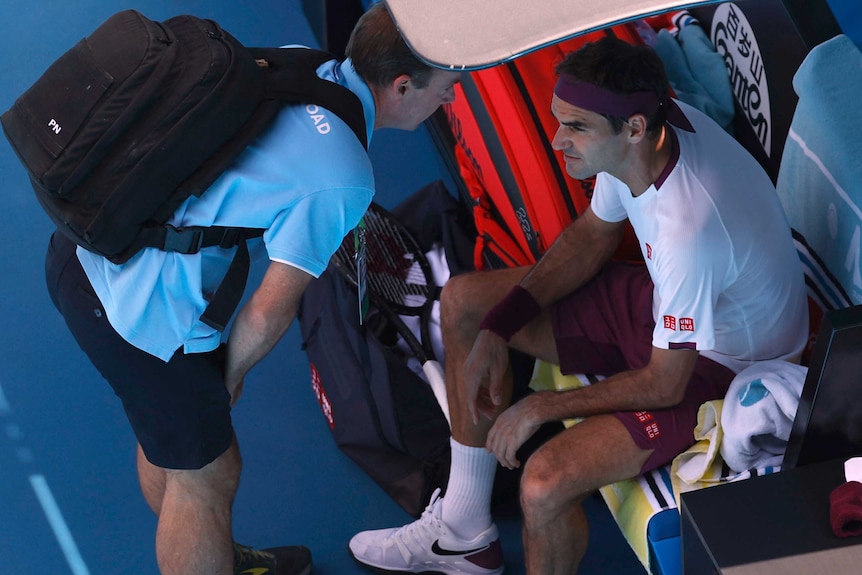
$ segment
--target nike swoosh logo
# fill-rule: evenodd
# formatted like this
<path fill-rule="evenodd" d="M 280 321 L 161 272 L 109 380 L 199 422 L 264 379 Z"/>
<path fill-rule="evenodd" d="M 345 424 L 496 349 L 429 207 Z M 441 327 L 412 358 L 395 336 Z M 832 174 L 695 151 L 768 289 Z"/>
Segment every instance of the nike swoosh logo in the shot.
<path fill-rule="evenodd" d="M 486 549 L 489 546 L 487 545 L 474 549 L 466 550 L 451 550 L 443 548 L 439 545 L 439 539 L 432 544 L 432 552 L 437 555 L 444 556 L 467 555 Z"/>
<path fill-rule="evenodd" d="M 265 575 L 271 572 L 267 568 L 251 568 L 241 572 L 239 575 Z"/>

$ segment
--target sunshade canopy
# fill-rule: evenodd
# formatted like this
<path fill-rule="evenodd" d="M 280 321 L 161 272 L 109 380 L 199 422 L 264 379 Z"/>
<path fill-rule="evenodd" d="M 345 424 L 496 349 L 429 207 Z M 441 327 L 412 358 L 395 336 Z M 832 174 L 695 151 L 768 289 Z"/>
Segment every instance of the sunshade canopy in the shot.
<path fill-rule="evenodd" d="M 708 0 L 683 2 L 670 0 L 385 0 L 399 28 L 413 50 L 429 64 L 437 67 L 461 70 L 474 70 L 492 66 L 561 40 L 623 22 L 684 8 L 718 3 L 722 0 Z"/>

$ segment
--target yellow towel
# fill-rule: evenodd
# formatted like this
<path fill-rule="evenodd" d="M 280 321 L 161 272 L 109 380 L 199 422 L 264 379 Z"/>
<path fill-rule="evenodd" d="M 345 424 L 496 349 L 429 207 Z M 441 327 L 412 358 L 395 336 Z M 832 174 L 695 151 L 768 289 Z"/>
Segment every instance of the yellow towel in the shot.
<path fill-rule="evenodd" d="M 722 438 L 721 419 L 721 411 L 724 400 L 712 400 L 701 405 L 698 412 L 698 422 L 694 431 L 695 444 L 673 460 L 671 467 L 671 478 L 675 498 L 678 502 L 680 494 L 686 492 L 717 484 L 721 481 L 724 464 L 719 451 Z"/>
<path fill-rule="evenodd" d="M 561 391 L 583 387 L 590 384 L 590 382 L 585 375 L 578 374 L 574 375 L 563 375 L 558 365 L 552 364 L 538 359 L 535 363 L 534 370 L 530 384 L 530 388 L 536 391 L 547 390 Z M 582 420 L 582 418 L 575 418 L 562 421 L 567 428 Z"/>
<path fill-rule="evenodd" d="M 721 455 L 723 432 L 721 421 L 721 414 L 724 400 L 713 400 L 705 403 L 699 408 L 697 425 L 694 431 L 695 444 L 672 461 L 670 478 L 673 488 L 674 497 L 678 502 L 681 493 L 709 487 L 725 483 L 740 481 L 756 476 L 766 475 L 780 471 L 780 466 L 762 466 L 738 472 L 731 470 Z"/>

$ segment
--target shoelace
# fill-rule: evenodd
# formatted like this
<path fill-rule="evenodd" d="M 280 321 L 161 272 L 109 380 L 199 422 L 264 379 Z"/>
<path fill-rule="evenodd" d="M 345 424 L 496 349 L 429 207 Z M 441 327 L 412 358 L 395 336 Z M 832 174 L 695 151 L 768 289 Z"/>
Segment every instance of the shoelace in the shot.
<path fill-rule="evenodd" d="M 433 493 L 430 502 L 426 507 L 419 519 L 396 530 L 390 536 L 390 540 L 395 543 L 406 562 L 411 555 L 409 548 L 409 542 L 423 542 L 423 533 L 429 530 L 436 532 L 440 530 L 441 523 L 440 518 L 441 501 L 439 496 L 442 491 L 438 488 Z"/>

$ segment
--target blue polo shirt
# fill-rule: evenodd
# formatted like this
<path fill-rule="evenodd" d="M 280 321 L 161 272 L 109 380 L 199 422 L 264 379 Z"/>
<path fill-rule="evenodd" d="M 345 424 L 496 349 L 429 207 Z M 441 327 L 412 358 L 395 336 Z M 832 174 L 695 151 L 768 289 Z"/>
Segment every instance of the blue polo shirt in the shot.
<path fill-rule="evenodd" d="M 317 277 L 322 273 L 345 235 L 353 229 L 371 202 L 375 190 L 372 169 L 368 155 L 350 127 L 330 111 L 311 105 L 285 106 L 274 122 L 201 197 L 190 197 L 167 222 L 175 226 L 234 226 L 264 228 L 263 243 L 269 259 L 291 265 Z M 77 256 L 102 303 L 110 323 L 121 336 L 136 347 L 166 361 L 181 347 L 187 353 L 211 351 L 219 345 L 222 334 L 201 322 L 200 317 L 225 274 L 235 250 L 210 247 L 190 256 L 151 248 L 144 249 L 124 264 L 116 264 L 78 247 Z M 358 77 L 349 60 L 342 63 L 332 60 L 318 68 L 318 76 L 347 87 L 358 96 L 364 108 L 369 144 L 375 120 L 374 102 L 369 87 Z"/>

